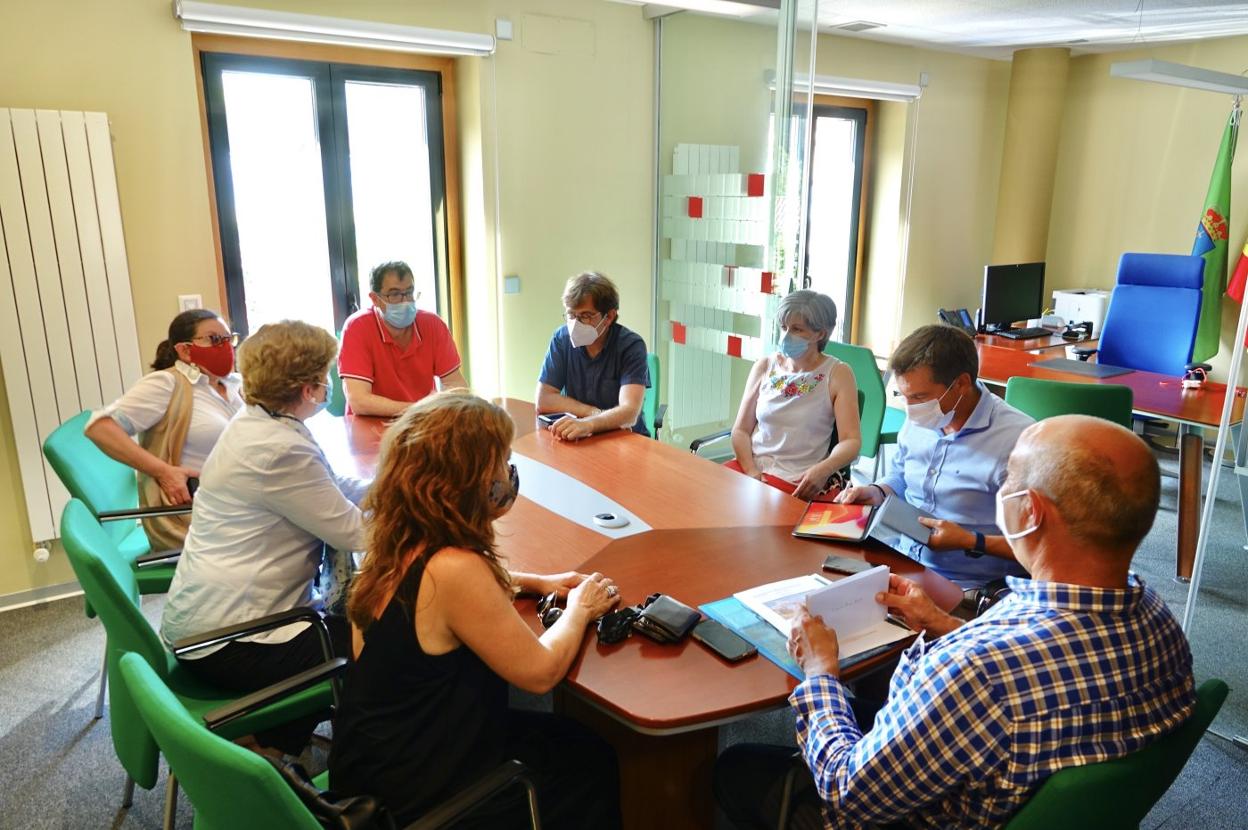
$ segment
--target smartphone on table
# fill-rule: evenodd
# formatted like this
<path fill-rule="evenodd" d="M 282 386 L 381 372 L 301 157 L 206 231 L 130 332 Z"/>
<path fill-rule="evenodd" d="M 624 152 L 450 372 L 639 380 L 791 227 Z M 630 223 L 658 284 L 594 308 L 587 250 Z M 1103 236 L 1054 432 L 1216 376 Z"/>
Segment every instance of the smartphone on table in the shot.
<path fill-rule="evenodd" d="M 822 566 L 823 570 L 846 575 L 851 575 L 869 570 L 875 566 L 864 560 L 835 554 L 831 554 L 826 557 Z"/>
<path fill-rule="evenodd" d="M 566 417 L 571 417 L 571 413 L 565 412 L 551 412 L 537 415 L 537 420 L 547 428 L 551 427 L 558 421 Z"/>
<path fill-rule="evenodd" d="M 713 652 L 729 662 L 737 662 L 757 653 L 756 647 L 714 619 L 704 619 L 696 625 L 692 632 L 692 637 Z"/>

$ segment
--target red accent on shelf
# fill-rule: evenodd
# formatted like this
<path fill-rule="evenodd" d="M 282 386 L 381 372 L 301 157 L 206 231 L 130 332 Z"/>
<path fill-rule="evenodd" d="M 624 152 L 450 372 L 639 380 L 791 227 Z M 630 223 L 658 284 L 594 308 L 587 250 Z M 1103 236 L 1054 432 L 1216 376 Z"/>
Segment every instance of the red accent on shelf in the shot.
<path fill-rule="evenodd" d="M 703 218 L 703 197 L 691 196 L 687 200 L 687 213 L 690 218 Z"/>
<path fill-rule="evenodd" d="M 770 294 L 773 290 L 774 276 L 772 272 L 763 271 L 761 275 L 761 279 L 760 292 Z"/>
<path fill-rule="evenodd" d="M 739 358 L 741 357 L 742 341 L 740 337 L 732 335 L 729 335 L 727 341 L 727 355 Z"/>
<path fill-rule="evenodd" d="M 747 175 L 747 196 L 752 197 L 760 197 L 764 195 L 764 174 L 758 173 L 751 173 Z"/>
<path fill-rule="evenodd" d="M 682 345 L 686 343 L 686 327 L 682 324 L 672 320 L 672 338 L 674 342 Z"/>

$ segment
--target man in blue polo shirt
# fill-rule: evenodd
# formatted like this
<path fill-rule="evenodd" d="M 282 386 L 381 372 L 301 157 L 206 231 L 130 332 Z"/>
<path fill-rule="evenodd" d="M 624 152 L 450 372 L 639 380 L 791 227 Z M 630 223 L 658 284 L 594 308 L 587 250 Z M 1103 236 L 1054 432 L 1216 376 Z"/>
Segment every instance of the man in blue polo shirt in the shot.
<path fill-rule="evenodd" d="M 1006 462 L 1021 433 L 1035 421 L 986 390 L 977 380 L 978 356 L 973 339 L 961 331 L 945 324 L 921 327 L 903 340 L 889 360 L 899 391 L 906 402 L 907 414 L 886 477 L 875 483 L 845 489 L 837 501 L 879 504 L 892 493 L 940 520 L 926 523 L 935 530 L 927 545 L 910 540 L 903 545 L 908 555 L 969 590 L 1010 575 L 1025 575 L 995 523 L 995 497 L 1006 476 Z M 966 539 L 955 548 L 948 539 Z"/>
<path fill-rule="evenodd" d="M 645 391 L 650 385 L 645 344 L 641 337 L 618 323 L 619 297 L 616 287 L 605 275 L 586 271 L 570 279 L 565 286 L 563 301 L 567 323 L 553 334 L 540 374 L 536 397 L 538 412 L 564 412 L 569 414 L 552 425 L 551 431 L 559 440 L 572 441 L 612 429 L 630 428 L 641 435 L 649 435 L 641 415 Z"/>

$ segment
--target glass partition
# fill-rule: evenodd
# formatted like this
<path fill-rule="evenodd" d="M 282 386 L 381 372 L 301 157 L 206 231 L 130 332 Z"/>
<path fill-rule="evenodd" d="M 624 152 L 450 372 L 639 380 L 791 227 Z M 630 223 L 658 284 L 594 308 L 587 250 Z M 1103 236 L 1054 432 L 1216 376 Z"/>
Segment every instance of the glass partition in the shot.
<path fill-rule="evenodd" d="M 812 25 L 817 3 L 785 0 L 773 21 L 763 23 L 681 12 L 659 19 L 660 69 L 659 87 L 657 277 L 654 344 L 662 365 L 662 399 L 669 403 L 667 439 L 678 445 L 727 429 L 733 420 L 752 362 L 776 349 L 775 310 L 780 298 L 800 284 L 798 264 L 804 255 L 805 179 L 809 100 L 795 104 L 792 93 L 793 61 L 812 62 Z M 711 455 L 730 453 L 726 440 Z"/>

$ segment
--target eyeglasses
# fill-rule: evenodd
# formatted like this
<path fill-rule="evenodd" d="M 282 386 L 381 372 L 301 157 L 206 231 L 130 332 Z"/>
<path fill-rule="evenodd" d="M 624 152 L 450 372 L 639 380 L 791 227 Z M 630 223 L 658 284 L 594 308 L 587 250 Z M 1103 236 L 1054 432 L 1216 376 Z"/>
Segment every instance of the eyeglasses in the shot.
<path fill-rule="evenodd" d="M 578 313 L 571 311 L 565 311 L 565 318 L 570 321 L 575 320 L 588 325 L 593 325 L 596 319 L 601 318 L 602 314 L 596 311 L 590 311 Z"/>
<path fill-rule="evenodd" d="M 237 333 L 231 333 L 227 335 L 209 334 L 194 337 L 185 342 L 197 343 L 201 341 L 207 341 L 211 347 L 216 347 L 228 342 L 232 347 L 237 347 L 241 340 L 241 335 Z"/>
<path fill-rule="evenodd" d="M 411 302 L 417 299 L 421 296 L 421 292 L 414 289 L 405 291 L 392 290 L 380 295 L 387 303 L 395 304 L 405 302 Z"/>

